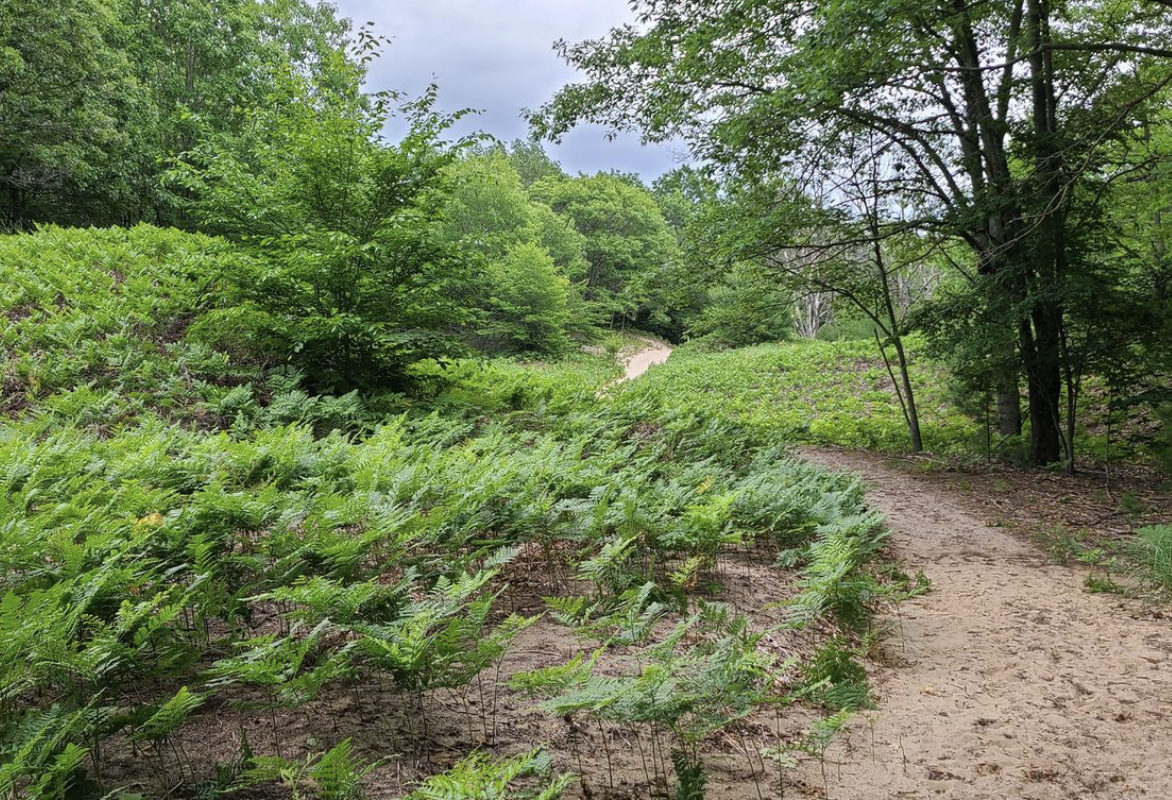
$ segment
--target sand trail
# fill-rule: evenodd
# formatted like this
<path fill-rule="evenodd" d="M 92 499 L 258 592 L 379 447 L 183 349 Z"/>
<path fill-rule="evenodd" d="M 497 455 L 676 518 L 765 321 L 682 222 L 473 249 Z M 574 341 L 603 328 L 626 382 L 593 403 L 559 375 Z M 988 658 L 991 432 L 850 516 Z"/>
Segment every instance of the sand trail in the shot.
<path fill-rule="evenodd" d="M 908 571 L 923 570 L 933 582 L 930 593 L 905 603 L 883 648 L 891 666 L 875 674 L 878 708 L 873 731 L 864 720 L 854 725 L 850 738 L 833 750 L 828 793 L 837 800 L 928 797 L 1008 799 L 1111 798 L 1172 798 L 1172 621 L 1118 596 L 1087 594 L 1080 570 L 1054 564 L 1019 536 L 974 517 L 944 491 L 865 454 L 810 449 L 802 455 L 827 467 L 859 472 L 868 482 L 870 503 L 888 516 L 894 549 Z"/>

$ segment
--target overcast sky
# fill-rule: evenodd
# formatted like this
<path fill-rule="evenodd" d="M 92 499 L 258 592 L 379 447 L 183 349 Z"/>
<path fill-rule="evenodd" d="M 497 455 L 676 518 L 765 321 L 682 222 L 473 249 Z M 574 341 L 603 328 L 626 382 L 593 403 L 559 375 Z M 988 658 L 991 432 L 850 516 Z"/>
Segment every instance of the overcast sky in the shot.
<path fill-rule="evenodd" d="M 600 35 L 632 18 L 626 0 L 334 0 L 343 16 L 352 18 L 356 26 L 372 20 L 376 32 L 393 38 L 392 46 L 372 67 L 369 82 L 372 89 L 399 89 L 416 96 L 433 80 L 439 84 L 441 109 L 476 108 L 483 113 L 464 122 L 459 133 L 482 129 L 504 140 L 527 136 L 527 126 L 520 116 L 521 108 L 537 108 L 576 75 L 552 50 L 552 43 L 559 38 L 575 41 Z M 648 181 L 677 166 L 681 157 L 681 147 L 642 146 L 635 136 L 607 142 L 603 129 L 585 126 L 571 133 L 559 147 L 546 146 L 569 172 L 611 170 L 638 172 Z"/>

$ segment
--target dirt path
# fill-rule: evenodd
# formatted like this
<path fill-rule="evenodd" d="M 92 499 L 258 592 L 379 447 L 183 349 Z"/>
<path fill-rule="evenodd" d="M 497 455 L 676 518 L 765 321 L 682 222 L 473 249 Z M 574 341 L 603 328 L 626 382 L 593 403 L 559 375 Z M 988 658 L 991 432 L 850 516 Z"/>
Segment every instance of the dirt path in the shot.
<path fill-rule="evenodd" d="M 635 379 L 642 375 L 652 366 L 666 362 L 671 353 L 673 348 L 665 342 L 652 339 L 643 339 L 647 346 L 643 349 L 639 350 L 626 361 L 622 381 Z"/>
<path fill-rule="evenodd" d="M 865 721 L 857 721 L 848 740 L 831 751 L 840 768 L 829 766 L 829 795 L 836 800 L 929 797 L 1006 799 L 1111 798 L 1172 798 L 1172 620 L 1159 618 L 1118 597 L 1085 593 L 1080 571 L 1052 564 L 1028 543 L 973 516 L 938 487 L 908 475 L 869 455 L 810 449 L 803 455 L 830 468 L 858 471 L 869 481 L 871 503 L 888 515 L 894 547 L 910 572 L 922 568 L 933 583 L 929 594 L 906 603 L 885 646 L 885 658 L 896 667 L 879 669 L 875 676 L 878 704 L 873 733 Z"/>

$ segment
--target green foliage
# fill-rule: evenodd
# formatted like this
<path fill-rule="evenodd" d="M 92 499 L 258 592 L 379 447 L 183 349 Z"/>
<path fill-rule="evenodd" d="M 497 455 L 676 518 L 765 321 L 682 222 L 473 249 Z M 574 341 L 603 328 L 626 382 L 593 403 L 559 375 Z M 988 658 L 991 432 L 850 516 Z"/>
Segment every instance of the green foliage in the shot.
<path fill-rule="evenodd" d="M 354 755 L 350 738 L 323 753 L 313 754 L 298 762 L 279 757 L 268 756 L 252 758 L 242 780 L 245 787 L 269 783 L 278 783 L 290 790 L 293 799 L 312 798 L 319 800 L 361 800 L 364 796 L 361 784 L 366 775 L 377 767 L 377 763 L 364 763 Z"/>
<path fill-rule="evenodd" d="M 777 280 L 750 264 L 741 264 L 734 267 L 721 281 L 708 290 L 708 303 L 691 327 L 689 333 L 719 347 L 734 348 L 784 340 L 792 335 L 792 300 L 779 285 Z"/>
<path fill-rule="evenodd" d="M 355 95 L 358 87 L 347 76 L 359 63 L 349 55 L 349 25 L 330 5 L 301 0 L 269 3 L 258 0 L 190 0 L 181 4 L 159 0 L 64 0 L 47 9 L 22 1 L 6 3 L 0 11 L 0 105 L 6 124 L 0 139 L 0 220 L 21 227 L 43 221 L 83 225 L 139 222 L 173 223 L 181 220 L 175 196 L 159 187 L 159 178 L 170 162 L 207 137 L 238 131 L 245 120 L 244 108 L 280 102 L 273 93 L 281 73 L 303 73 L 320 94 Z"/>
<path fill-rule="evenodd" d="M 307 706 L 335 687 L 380 674 L 404 697 L 442 688 L 464 693 L 495 666 L 530 620 L 501 614 L 502 577 L 521 546 L 546 554 L 549 594 L 563 594 L 572 575 L 593 580 L 590 597 L 550 599 L 558 618 L 606 644 L 648 648 L 648 670 L 616 680 L 594 674 L 594 660 L 513 681 L 530 693 L 559 696 L 577 712 L 665 727 L 686 747 L 752 710 L 772 685 L 771 672 L 743 621 L 709 608 L 684 623 L 670 641 L 653 644 L 657 625 L 690 604 L 724 547 L 759 536 L 806 550 L 802 595 L 808 622 L 826 612 L 852 623 L 865 613 L 867 560 L 883 540 L 875 518 L 864 515 L 859 484 L 783 458 L 771 433 L 734 423 L 725 410 L 690 406 L 686 397 L 628 388 L 600 397 L 596 390 L 614 364 L 599 358 L 596 365 L 569 381 L 575 362 L 544 370 L 503 361 L 459 364 L 447 372 L 434 406 L 392 418 L 356 436 L 318 435 L 304 423 L 274 425 L 266 414 L 233 431 L 170 426 L 145 413 L 110 431 L 36 408 L 4 425 L 0 443 L 0 544 L 8 590 L 0 607 L 0 699 L 7 711 L 1 733 L 12 782 L 41 774 L 79 749 L 96 753 L 123 730 L 148 742 L 183 737 L 180 726 L 202 700 L 219 696 L 241 712 Z M 143 289 L 181 297 L 184 282 L 169 290 L 165 272 L 147 272 Z M 279 608 L 279 629 L 252 634 L 253 619 Z M 292 787 L 309 766 L 302 760 L 280 765 Z M 169 261 L 147 258 L 140 269 L 165 269 Z M 191 686 L 155 697 L 154 686 Z M 101 286 L 102 271 L 77 276 Z M 161 234 L 139 228 L 148 242 Z"/>
<path fill-rule="evenodd" d="M 428 778 L 406 800 L 462 800 L 466 798 L 501 800 L 558 800 L 575 780 L 574 775 L 556 774 L 552 771 L 549 755 L 540 750 L 534 750 L 515 757 L 493 762 L 480 753 L 475 753 L 462 760 L 448 772 Z"/>
<path fill-rule="evenodd" d="M 517 139 L 503 149 L 508 155 L 509 161 L 520 177 L 524 186 L 528 187 L 545 178 L 558 178 L 565 177 L 565 173 L 561 166 L 549 156 L 540 142 L 535 140 L 523 140 Z"/>
<path fill-rule="evenodd" d="M 400 386 L 413 360 L 455 352 L 446 330 L 467 315 L 455 292 L 468 267 L 441 234 L 445 170 L 456 154 L 439 138 L 457 117 L 444 117 L 432 110 L 433 94 L 406 107 L 410 131 L 397 145 L 385 144 L 376 137 L 392 112 L 390 95 L 358 99 L 315 96 L 313 85 L 293 73 L 282 80 L 280 104 L 250 108 L 248 124 L 239 135 L 210 138 L 193 149 L 169 176 L 170 182 L 193 195 L 188 207 L 206 229 L 236 239 L 252 257 L 234 271 L 216 276 L 234 287 L 239 301 L 221 312 L 216 324 L 241 328 L 240 340 L 257 342 L 262 353 L 300 365 L 316 387 L 336 391 Z M 358 81 L 362 73 L 356 67 L 349 79 Z M 370 53 L 377 42 L 364 43 Z"/>
<path fill-rule="evenodd" d="M 715 232 L 731 251 L 795 278 L 808 290 L 832 291 L 861 310 L 887 306 L 874 320 L 901 334 L 900 284 L 910 265 L 930 263 L 948 282 L 931 336 L 980 394 L 1028 383 L 1030 459 L 1037 466 L 1061 461 L 1073 472 L 1082 381 L 1095 374 L 1132 397 L 1167 379 L 1169 293 L 1167 165 L 1172 137 L 1164 70 L 1170 54 L 1148 44 L 1172 36 L 1172 9 L 1165 3 L 1128 2 L 1118 7 L 1103 2 L 959 4 L 733 0 L 714 6 L 701 0 L 634 0 L 639 24 L 614 28 L 601 38 L 558 45 L 560 53 L 581 76 L 530 117 L 535 134 L 557 140 L 581 123 L 600 124 L 613 131 L 637 131 L 649 142 L 685 141 L 694 157 L 726 175 L 730 202 Z M 1115 181 L 1116 169 L 1135 172 L 1132 181 Z M 1029 57 L 1060 50 L 1062 58 Z"/>
<path fill-rule="evenodd" d="M 203 703 L 205 698 L 192 692 L 185 685 L 172 698 L 163 704 L 148 718 L 137 726 L 132 736 L 132 741 L 140 742 L 147 741 L 157 745 L 170 738 L 187 720 L 196 709 Z"/>
<path fill-rule="evenodd" d="M 489 302 L 490 319 L 484 329 L 487 334 L 506 343 L 511 349 L 556 354 L 568 350 L 569 342 L 565 332 L 570 323 L 569 298 L 571 290 L 568 280 L 557 271 L 553 261 L 545 249 L 535 244 L 521 244 L 514 247 L 499 261 L 491 265 L 489 276 L 493 287 Z"/>
<path fill-rule="evenodd" d="M 1156 434 L 1152 449 L 1165 473 L 1172 476 L 1172 404 L 1163 404 L 1156 409 L 1156 415 L 1160 423 L 1160 428 Z"/>
<path fill-rule="evenodd" d="M 155 413 L 195 414 L 194 405 L 220 393 L 217 385 L 255 376 L 255 371 L 232 365 L 227 357 L 185 337 L 185 331 L 209 305 L 205 292 L 215 274 L 232 270 L 240 261 L 222 241 L 143 225 L 127 230 L 84 231 L 46 227 L 34 234 L 0 238 L 0 279 L 5 287 L 0 304 L 7 321 L 0 336 L 3 361 L 3 401 L 6 409 L 17 412 L 29 405 L 43 406 L 59 419 L 112 421 L 140 413 L 149 405 Z"/>
<path fill-rule="evenodd" d="M 863 631 L 869 623 L 871 603 L 878 592 L 877 581 L 863 569 L 878 553 L 886 536 L 881 515 L 873 511 L 841 515 L 818 528 L 818 535 L 809 545 L 808 565 L 804 568 L 800 594 L 787 603 L 791 624 L 805 625 L 826 614 L 833 614 L 844 626 L 857 631 Z"/>
<path fill-rule="evenodd" d="M 678 785 L 674 800 L 704 800 L 707 781 L 707 777 L 701 762 L 690 760 L 687 753 L 682 750 L 676 749 L 671 752 L 672 764 L 676 774 Z"/>
<path fill-rule="evenodd" d="M 717 405 L 740 424 L 760 434 L 781 440 L 884 450 L 907 449 L 907 429 L 883 362 L 877 359 L 873 342 L 804 342 L 764 345 L 715 354 L 693 344 L 678 348 L 667 363 L 623 391 L 644 395 L 678 398 L 691 405 Z M 939 382 L 940 366 L 915 356 L 921 346 L 912 339 L 912 376 L 922 388 L 920 407 L 926 446 L 940 451 L 966 447 L 975 430 L 973 422 L 953 408 Z"/>
<path fill-rule="evenodd" d="M 1142 528 L 1137 532 L 1137 540 L 1133 546 L 1135 560 L 1139 565 L 1141 579 L 1158 590 L 1164 592 L 1172 591 L 1172 525 L 1156 525 Z"/>
<path fill-rule="evenodd" d="M 855 654 L 843 639 L 835 638 L 825 643 L 810 661 L 803 664 L 801 668 L 804 684 L 799 690 L 802 695 L 813 698 L 834 712 L 871 707 L 870 692 L 865 668 L 855 658 Z"/>
<path fill-rule="evenodd" d="M 596 311 L 614 322 L 622 318 L 633 319 L 641 312 L 651 310 L 657 277 L 678 257 L 677 242 L 649 191 L 612 175 L 600 173 L 594 176 L 568 179 L 547 178 L 529 187 L 533 197 L 569 219 L 585 239 L 586 271 L 584 275 L 570 275 L 571 280 L 585 279 L 585 297 Z"/>
<path fill-rule="evenodd" d="M 648 191 L 633 174 L 569 178 L 533 143 L 486 149 L 444 139 L 460 116 L 437 113 L 435 87 L 415 102 L 361 88 L 381 40 L 338 19 L 329 4 L 248 0 L 73 0 L 39 13 L 21 1 L 0 10 L 0 190 L 6 223 L 151 219 L 200 226 L 200 234 L 155 227 L 68 229 L 49 226 L 0 241 L 0 623 L 0 794 L 59 799 L 107 790 L 109 753 L 149 752 L 156 776 L 145 791 L 217 797 L 276 783 L 294 797 L 358 798 L 374 763 L 346 738 L 324 753 L 256 754 L 246 740 L 228 764 L 191 764 L 183 747 L 210 708 L 234 718 L 331 715 L 330 694 L 377 683 L 391 719 L 427 719 L 436 695 L 479 703 L 484 745 L 492 745 L 497 685 L 505 680 L 556 712 L 670 732 L 681 798 L 704 795 L 701 742 L 775 700 L 779 669 L 745 618 L 704 600 L 729 549 L 763 539 L 791 549 L 801 576 L 792 624 L 863 625 L 874 593 L 868 565 L 885 535 L 854 483 L 787 458 L 784 427 L 759 423 L 744 405 L 701 402 L 705 364 L 698 355 L 662 384 L 606 388 L 633 336 L 614 333 L 595 352 L 573 352 L 572 341 L 599 339 L 597 324 L 639 322 L 679 337 L 706 304 L 707 262 L 682 259 L 683 232 L 719 194 L 709 178 L 684 169 Z M 571 783 L 537 750 L 502 762 L 475 755 L 417 787 L 412 797 L 508 797 L 553 800 Z M 539 583 L 553 618 L 600 644 L 590 655 L 512 676 L 498 675 L 509 649 L 537 618 L 510 614 L 515 574 Z M 727 345 L 785 333 L 764 311 L 779 296 L 762 276 L 737 269 L 713 295 L 712 338 Z M 485 351 L 565 356 L 555 362 L 463 358 L 471 344 Z M 639 670 L 600 667 L 614 647 L 634 651 Z M 393 144 L 382 133 L 397 113 L 408 132 Z M 748 372 L 738 372 L 725 388 L 749 395 Z M 75 77 L 54 94 L 43 83 Z"/>
<path fill-rule="evenodd" d="M 750 632 L 747 619 L 718 606 L 704 605 L 698 613 L 678 623 L 665 639 L 652 645 L 637 675 L 596 675 L 577 658 L 562 670 L 528 674 L 520 681 L 530 692 L 556 695 L 543 704 L 548 713 L 566 717 L 582 714 L 600 720 L 670 731 L 680 748 L 672 756 L 682 797 L 702 797 L 706 778 L 698 754 L 699 744 L 714 733 L 734 724 L 765 702 L 776 680 L 773 658 L 757 649 L 762 634 Z"/>
<path fill-rule="evenodd" d="M 531 204 L 520 178 L 505 155 L 497 152 L 484 155 L 471 155 L 452 164 L 447 170 L 451 184 L 442 222 L 443 234 L 453 242 L 462 242 L 490 258 L 499 258 L 513 245 L 528 240 Z"/>
<path fill-rule="evenodd" d="M 117 4 L 108 0 L 64 0 L 49 9 L 30 0 L 12 0 L 0 8 L 0 117 L 5 121 L 0 134 L 0 219 L 6 227 L 26 224 L 29 216 L 43 213 L 39 205 L 44 195 L 82 193 L 94 188 L 113 155 L 125 147 L 125 133 L 120 128 L 120 97 L 135 90 L 133 82 L 126 77 L 131 65 L 128 57 L 116 47 L 119 30 Z"/>

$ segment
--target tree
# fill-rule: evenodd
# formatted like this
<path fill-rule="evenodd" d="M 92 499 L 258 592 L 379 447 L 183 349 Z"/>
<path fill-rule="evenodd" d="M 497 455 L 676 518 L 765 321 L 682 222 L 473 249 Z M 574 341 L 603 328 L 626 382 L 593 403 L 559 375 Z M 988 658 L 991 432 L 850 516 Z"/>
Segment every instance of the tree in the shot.
<path fill-rule="evenodd" d="M 498 150 L 489 150 L 457 161 L 448 168 L 451 188 L 445 207 L 442 229 L 446 238 L 461 249 L 467 258 L 479 260 L 484 268 L 470 274 L 471 281 L 463 288 L 460 301 L 481 317 L 473 323 L 479 346 L 520 351 L 559 352 L 566 347 L 574 287 L 570 278 L 581 276 L 584 264 L 584 240 L 569 223 L 544 205 L 531 201 L 509 157 Z"/>
<path fill-rule="evenodd" d="M 708 289 L 705 306 L 690 327 L 689 333 L 721 347 L 739 347 L 784 340 L 792 334 L 791 313 L 792 299 L 770 274 L 754 262 L 742 262 L 734 265 L 715 285 Z"/>
<path fill-rule="evenodd" d="M 197 147 L 169 179 L 194 197 L 187 208 L 209 230 L 237 241 L 251 257 L 236 274 L 223 276 L 237 289 L 241 301 L 226 317 L 244 323 L 267 350 L 302 366 L 314 386 L 335 391 L 401 386 L 407 366 L 416 360 L 454 352 L 451 327 L 468 319 L 457 290 L 467 283 L 469 265 L 443 237 L 440 225 L 446 197 L 446 171 L 459 152 L 440 138 L 455 119 L 433 111 L 434 91 L 401 109 L 410 117 L 410 133 L 394 146 L 377 138 L 393 108 L 388 94 L 350 100 L 347 95 L 319 95 L 303 75 L 285 75 L 283 100 L 252 109 L 243 134 L 216 137 Z M 358 82 L 363 72 L 355 67 L 351 80 Z M 374 48 L 378 42 L 362 39 L 363 47 Z"/>
<path fill-rule="evenodd" d="M 541 179 L 554 179 L 567 177 L 561 166 L 547 154 L 539 141 L 515 139 L 505 150 L 512 165 L 518 174 L 523 185 L 527 188 Z"/>
<path fill-rule="evenodd" d="M 349 20 L 338 17 L 334 6 L 312 0 L 186 0 L 180 4 L 170 0 L 122 0 L 118 3 L 125 35 L 124 47 L 131 60 L 142 99 L 125 117 L 130 141 L 106 179 L 107 188 L 105 219 L 126 224 L 142 218 L 158 223 L 186 223 L 177 213 L 176 199 L 160 190 L 160 174 L 173 161 L 211 137 L 240 132 L 250 123 L 248 111 L 285 98 L 280 83 L 289 72 L 301 75 L 317 94 L 344 94 L 355 100 L 361 92 L 351 77 L 358 66 L 350 55 L 351 33 Z"/>
<path fill-rule="evenodd" d="M 883 220 L 893 213 L 885 188 L 890 161 L 871 136 L 857 143 L 869 156 L 856 162 L 858 166 L 837 181 L 837 193 L 845 208 L 828 208 L 791 193 L 785 185 L 757 185 L 745 191 L 729 190 L 730 201 L 717 207 L 701 237 L 702 247 L 731 259 L 752 261 L 794 295 L 828 295 L 848 304 L 870 324 L 880 356 L 884 360 L 907 425 L 913 452 L 922 452 L 923 444 L 916 398 L 911 380 L 904 338 L 908 330 L 908 312 L 899 295 L 900 279 L 913 267 L 926 261 L 936 248 L 936 243 L 906 231 L 897 235 L 884 232 Z M 887 350 L 889 344 L 894 351 L 896 364 L 893 368 Z M 789 205 L 779 205 L 778 198 L 791 198 Z"/>
<path fill-rule="evenodd" d="M 119 124 L 125 106 L 133 105 L 137 88 L 126 76 L 131 66 L 116 44 L 120 34 L 115 3 L 110 0 L 65 0 L 49 5 L 31 0 L 8 0 L 0 8 L 0 222 L 11 228 L 25 227 L 30 221 L 45 218 L 54 198 L 90 192 L 114 152 L 123 148 L 125 135 Z"/>
<path fill-rule="evenodd" d="M 178 212 L 179 199 L 160 189 L 161 175 L 176 158 L 211 137 L 240 132 L 249 124 L 248 111 L 282 99 L 281 77 L 294 72 L 312 84 L 319 94 L 348 93 L 352 100 L 361 94 L 351 76 L 357 65 L 348 52 L 350 28 L 331 5 L 304 0 L 185 0 L 63 0 L 49 4 L 12 0 L 0 6 L 0 214 L 10 227 L 45 221 L 72 224 L 188 223 Z"/>
<path fill-rule="evenodd" d="M 567 278 L 559 274 L 552 259 L 546 250 L 536 243 L 518 243 L 504 257 L 491 265 L 492 291 L 490 302 L 491 313 L 486 332 L 502 341 L 512 350 L 558 354 L 567 349 L 569 344 L 566 334 L 569 317 L 570 284 Z"/>
<path fill-rule="evenodd" d="M 532 118 L 536 132 L 556 139 L 581 120 L 641 131 L 651 141 L 683 136 L 696 154 L 747 180 L 782 174 L 830 199 L 834 172 L 860 155 L 847 144 L 866 132 L 900 155 L 901 172 L 885 188 L 909 213 L 881 222 L 881 237 L 908 230 L 964 242 L 972 251 L 974 281 L 994 317 L 1013 334 L 1017 355 L 1015 373 L 1000 379 L 1002 394 L 1013 394 L 1020 371 L 1028 388 L 1032 459 L 1039 465 L 1056 461 L 1062 453 L 1064 335 L 1068 278 L 1091 259 L 1072 260 L 1070 233 L 1080 225 L 1073 190 L 1102 167 L 1098 157 L 1105 145 L 1144 115 L 1172 79 L 1172 51 L 1158 44 L 1172 39 L 1172 4 L 1159 0 L 984 3 L 894 0 L 838 2 L 826 0 L 735 0 L 715 6 L 701 0 L 640 0 L 641 25 L 613 30 L 608 38 L 558 47 L 589 79 L 570 85 Z"/>
<path fill-rule="evenodd" d="M 585 279 L 585 297 L 600 312 L 609 317 L 612 326 L 619 320 L 634 320 L 640 313 L 650 311 L 652 285 L 657 274 L 668 267 L 677 256 L 678 247 L 674 236 L 650 193 L 610 174 L 600 173 L 594 176 L 565 179 L 543 179 L 530 188 L 532 196 L 572 222 L 576 230 L 585 237 L 587 268 Z"/>

